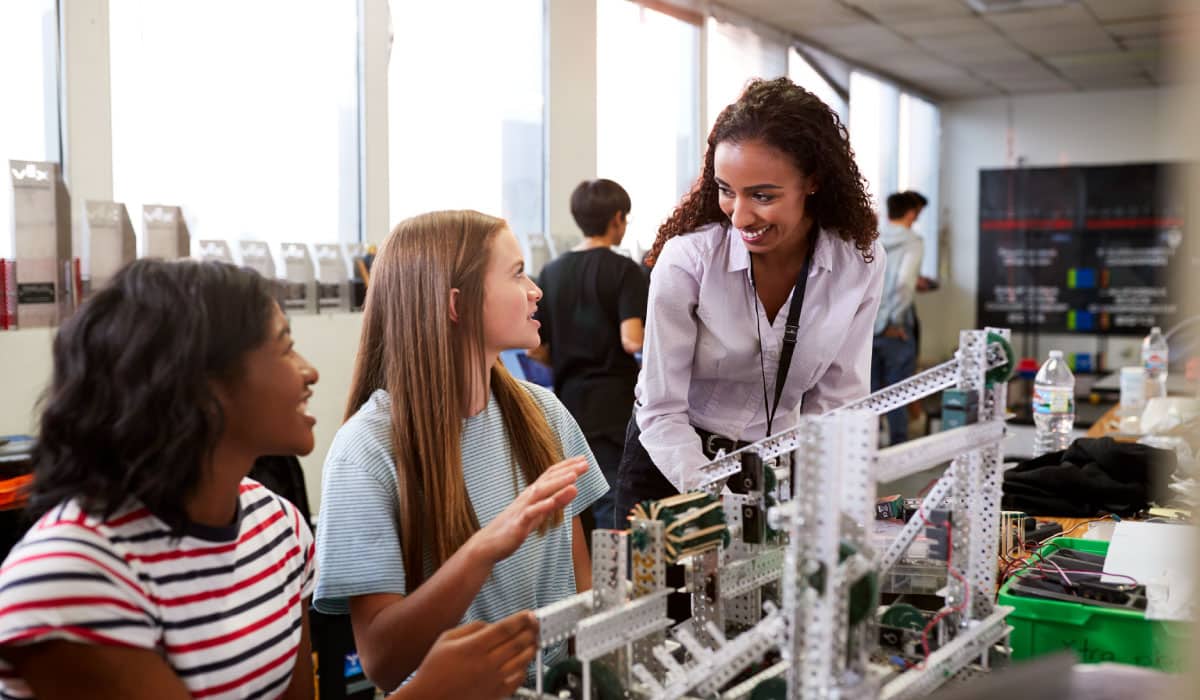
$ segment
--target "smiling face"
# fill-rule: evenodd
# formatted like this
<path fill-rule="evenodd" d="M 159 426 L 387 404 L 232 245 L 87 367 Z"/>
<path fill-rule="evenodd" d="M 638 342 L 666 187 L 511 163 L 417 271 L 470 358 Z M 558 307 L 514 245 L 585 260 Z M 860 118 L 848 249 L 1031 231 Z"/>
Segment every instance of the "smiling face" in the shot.
<path fill-rule="evenodd" d="M 784 153 L 758 140 L 738 142 L 721 142 L 716 147 L 714 155 L 714 172 L 719 194 L 719 204 L 751 253 L 762 255 L 775 250 L 790 250 L 800 245 L 812 222 L 805 209 L 806 198 L 816 190 L 815 178 L 803 174 Z"/>
<path fill-rule="evenodd" d="M 266 340 L 246 353 L 237 376 L 218 381 L 217 392 L 224 414 L 224 433 L 221 438 L 253 457 L 269 455 L 305 455 L 312 451 L 314 444 L 313 427 L 316 421 L 308 412 L 307 403 L 312 394 L 311 386 L 318 381 L 318 372 L 295 349 L 287 318 L 273 302 Z"/>
<path fill-rule="evenodd" d="M 526 349 L 537 347 L 541 343 L 538 331 L 540 323 L 532 318 L 543 292 L 525 273 L 524 258 L 517 239 L 508 227 L 504 227 L 492 237 L 489 259 L 484 273 L 483 304 L 484 349 L 488 355 L 497 355 L 502 351 L 515 348 Z"/>

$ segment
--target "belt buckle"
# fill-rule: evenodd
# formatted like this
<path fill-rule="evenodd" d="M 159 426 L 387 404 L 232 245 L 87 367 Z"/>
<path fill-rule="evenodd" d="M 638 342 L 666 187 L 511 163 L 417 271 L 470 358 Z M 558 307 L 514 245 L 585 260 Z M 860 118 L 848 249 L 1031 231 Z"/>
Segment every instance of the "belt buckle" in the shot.
<path fill-rule="evenodd" d="M 728 447 L 732 446 L 732 441 L 718 434 L 710 433 L 705 438 L 705 447 L 707 452 L 715 458 L 715 457 L 721 449 L 725 449 L 728 453 Z M 717 443 L 723 443 L 723 446 Z"/>

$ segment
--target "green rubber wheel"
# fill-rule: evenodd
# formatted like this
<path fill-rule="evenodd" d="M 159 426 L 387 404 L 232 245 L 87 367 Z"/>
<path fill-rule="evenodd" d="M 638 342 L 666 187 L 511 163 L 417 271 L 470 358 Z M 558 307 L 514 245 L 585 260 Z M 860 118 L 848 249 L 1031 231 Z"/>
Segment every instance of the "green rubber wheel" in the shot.
<path fill-rule="evenodd" d="M 750 695 L 750 700 L 785 700 L 787 696 L 787 688 L 786 679 L 775 677 L 761 681 L 755 686 Z"/>
<path fill-rule="evenodd" d="M 582 663 L 577 657 L 571 657 L 553 664 L 546 672 L 543 678 L 543 688 L 546 693 L 562 697 L 561 692 L 566 691 L 573 700 L 623 700 L 624 692 L 616 673 L 605 664 L 597 662 L 591 662 L 591 698 L 585 699 L 583 695 L 583 676 Z"/>
<path fill-rule="evenodd" d="M 898 603 L 889 607 L 880 618 L 882 623 L 889 626 L 920 631 L 926 626 L 926 617 L 915 607 L 905 603 Z"/>
<path fill-rule="evenodd" d="M 988 370 L 985 375 L 985 380 L 988 387 L 1008 382 L 1015 372 L 1017 363 L 1014 349 L 1009 341 L 997 333 L 989 332 L 986 340 L 987 344 L 1000 343 L 1007 359 L 1006 363 L 995 368 Z"/>

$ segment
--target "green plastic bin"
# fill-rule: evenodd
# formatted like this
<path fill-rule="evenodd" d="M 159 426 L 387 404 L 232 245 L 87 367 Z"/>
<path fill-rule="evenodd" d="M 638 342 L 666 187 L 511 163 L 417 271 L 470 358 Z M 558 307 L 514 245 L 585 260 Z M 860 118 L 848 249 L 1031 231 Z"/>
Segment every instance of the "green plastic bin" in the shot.
<path fill-rule="evenodd" d="M 1013 628 L 1010 638 L 1014 661 L 1072 649 L 1083 663 L 1115 662 L 1156 668 L 1166 671 L 1181 671 L 1186 663 L 1190 625 L 1183 623 L 1146 620 L 1141 612 L 1009 594 L 1010 580 L 1000 590 L 998 603 L 1015 608 L 1007 619 Z M 1044 556 L 1058 549 L 1073 549 L 1087 553 L 1107 554 L 1108 542 L 1070 538 L 1060 538 L 1039 549 Z"/>

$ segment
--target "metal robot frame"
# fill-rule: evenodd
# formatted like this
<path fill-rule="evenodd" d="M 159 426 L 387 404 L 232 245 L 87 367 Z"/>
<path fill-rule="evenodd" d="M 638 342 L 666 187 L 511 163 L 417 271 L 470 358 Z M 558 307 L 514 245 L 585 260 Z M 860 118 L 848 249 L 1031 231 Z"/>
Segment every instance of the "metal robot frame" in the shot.
<path fill-rule="evenodd" d="M 688 653 L 678 662 L 664 636 L 674 623 L 667 616 L 666 541 L 673 526 L 656 520 L 634 519 L 629 530 L 596 530 L 593 534 L 593 589 L 538 610 L 541 649 L 573 637 L 581 669 L 582 697 L 593 697 L 592 663 L 605 659 L 615 669 L 626 696 L 660 700 L 688 697 L 744 698 L 769 678 L 785 678 L 788 698 L 911 698 L 925 695 L 970 665 L 986 671 L 992 646 L 1006 649 L 1008 608 L 994 604 L 1000 509 L 1002 454 L 1008 377 L 1014 363 L 1006 329 L 962 330 L 955 358 L 826 415 L 803 417 L 797 426 L 720 457 L 701 468 L 701 490 L 722 499 L 732 540 L 725 549 L 714 543 L 686 551 L 683 557 L 693 602 L 693 620 L 670 630 L 675 643 Z M 881 575 L 894 565 L 925 526 L 925 515 L 949 497 L 956 503 L 950 526 L 953 548 L 948 565 L 945 619 L 938 632 L 941 644 L 920 666 L 896 674 L 870 661 L 870 652 L 877 647 L 873 607 L 866 622 L 851 626 L 849 616 L 852 586 L 869 574 Z M 949 387 L 978 392 L 977 413 L 967 425 L 880 450 L 877 446 L 878 416 Z M 920 511 L 882 553 L 872 553 L 866 530 L 873 518 L 877 481 L 892 481 L 948 461 L 952 462 L 921 503 Z M 793 491 L 791 499 L 769 507 L 770 484 L 760 477 L 763 464 L 790 454 L 793 464 L 777 469 L 781 478 L 794 472 L 796 489 L 782 479 L 780 492 Z M 719 690 L 771 650 L 778 650 L 782 660 L 732 688 Z M 764 514 L 771 527 L 783 534 L 783 545 L 754 541 L 747 528 Z M 519 693 L 524 697 L 549 698 L 542 693 L 542 654 L 539 650 L 537 689 Z M 762 597 L 768 583 L 780 588 L 778 604 Z M 729 493 L 725 488 L 730 478 L 741 479 L 744 493 Z M 632 555 L 633 575 L 627 580 L 627 555 Z"/>

